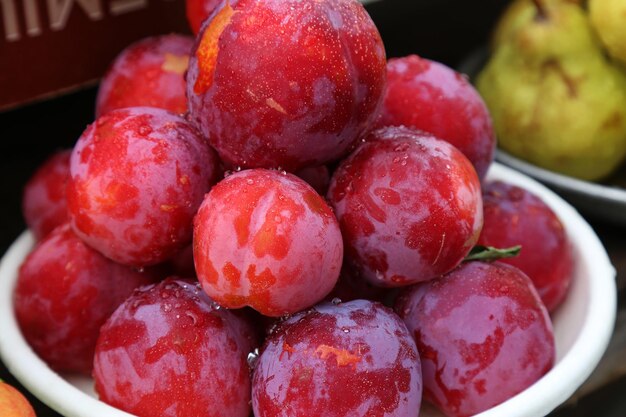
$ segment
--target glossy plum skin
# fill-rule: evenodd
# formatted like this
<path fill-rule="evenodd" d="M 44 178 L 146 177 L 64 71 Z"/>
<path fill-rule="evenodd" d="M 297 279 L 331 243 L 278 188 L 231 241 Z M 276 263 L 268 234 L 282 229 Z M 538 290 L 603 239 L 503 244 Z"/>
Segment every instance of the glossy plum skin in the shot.
<path fill-rule="evenodd" d="M 37 240 L 41 239 L 55 228 L 68 220 L 66 196 L 65 190 L 70 173 L 69 165 L 71 150 L 63 150 L 55 153 L 46 160 L 37 170 L 25 185 L 22 200 L 22 212 L 27 225 Z"/>
<path fill-rule="evenodd" d="M 254 369 L 252 389 L 253 410 L 256 417 L 348 417 L 354 416 L 389 417 L 417 417 L 420 409 L 422 390 L 420 361 L 414 342 L 402 321 L 389 309 L 380 304 L 364 300 L 357 300 L 347 303 L 326 303 L 297 314 L 283 322 L 269 335 Z"/>
<path fill-rule="evenodd" d="M 207 143 L 187 121 L 162 109 L 144 107 L 115 110 L 104 115 L 91 124 L 77 142 L 72 154 L 70 168 L 71 174 L 67 191 L 68 205 L 73 228 L 84 241 L 108 257 L 120 263 L 136 266 L 152 265 L 166 260 L 191 242 L 193 218 L 204 196 L 214 181 L 218 162 L 216 156 Z"/>
<path fill-rule="evenodd" d="M 482 226 L 482 201 L 479 180 L 471 164 L 464 155 L 450 144 L 427 134 L 423 134 L 407 128 L 391 127 L 372 132 L 366 142 L 341 164 L 332 177 L 328 197 L 340 223 L 347 255 L 359 269 L 363 278 L 378 286 L 399 287 L 434 278 L 456 267 L 476 243 Z"/>
<path fill-rule="evenodd" d="M 236 167 L 249 168 L 281 168 L 293 172 L 305 166 L 318 165 L 344 157 L 376 120 L 382 100 L 386 73 L 385 51 L 380 35 L 368 14 L 358 0 L 240 0 L 234 5 L 227 5 L 216 13 L 198 36 L 187 74 L 187 93 L 190 117 L 207 137 L 225 162 Z"/>
<path fill-rule="evenodd" d="M 241 318 L 213 303 L 200 288 L 198 283 L 173 278 L 169 278 L 159 284 L 140 288 L 120 306 L 102 328 L 96 349 L 94 364 L 94 375 L 96 391 L 102 401 L 140 417 L 248 417 L 250 410 L 250 378 L 246 355 L 254 348 L 254 340 L 248 324 Z"/>
<path fill-rule="evenodd" d="M 568 237 L 562 224 L 554 212 L 538 197 L 528 191 L 516 186 L 498 181 L 487 183 L 483 189 L 484 215 L 484 226 L 478 243 L 486 246 L 503 247 L 522 246 L 522 250 L 517 257 L 504 259 L 501 261 L 517 267 L 529 276 L 548 310 L 553 312 L 564 299 L 567 294 L 573 276 L 574 260 Z"/>
<path fill-rule="evenodd" d="M 276 317 L 297 312 L 316 303 L 329 293 L 337 281 L 343 257 L 343 246 L 338 223 L 330 207 L 307 183 L 293 175 L 265 169 L 252 169 L 232 174 L 212 188 L 202 204 L 194 221 L 194 257 L 197 275 L 203 287 L 212 299 L 229 308 L 239 308 L 247 305 L 265 315 Z"/>
<path fill-rule="evenodd" d="M 500 263 L 467 262 L 442 278 L 406 288 L 397 300 L 396 309 L 415 338 L 422 361 L 424 397 L 436 405 L 448 416 L 461 417 L 470 416 L 495 406 L 527 388 L 551 369 L 555 359 L 554 337 L 548 313 L 527 276 L 517 268 Z"/>
<path fill-rule="evenodd" d="M 112 313 L 132 292 L 135 288 L 155 281 L 156 271 L 140 272 L 132 268 L 116 264 L 82 242 L 73 232 L 67 223 L 57 228 L 43 239 L 27 257 L 20 269 L 14 296 L 15 313 L 23 335 L 35 352 L 52 368 L 60 372 L 74 372 L 89 375 L 92 368 L 94 351 L 100 327 Z"/>
<path fill-rule="evenodd" d="M 494 157 L 496 140 L 489 111 L 479 94 L 465 77 L 445 65 L 412 55 L 406 57 L 390 59 L 387 65 L 387 76 L 388 82 L 382 111 L 378 126 L 408 126 L 431 133 L 440 138 L 449 142 L 461 150 L 473 164 L 480 178 L 484 177 Z"/>
<path fill-rule="evenodd" d="M 99 117 L 112 110 L 129 107 L 145 106 L 162 108 L 181 115 L 187 111 L 185 73 L 188 66 L 190 53 L 193 47 L 193 38 L 187 36 L 171 34 L 143 39 L 129 46 L 118 55 L 111 65 L 101 82 L 96 102 L 96 116 Z"/>

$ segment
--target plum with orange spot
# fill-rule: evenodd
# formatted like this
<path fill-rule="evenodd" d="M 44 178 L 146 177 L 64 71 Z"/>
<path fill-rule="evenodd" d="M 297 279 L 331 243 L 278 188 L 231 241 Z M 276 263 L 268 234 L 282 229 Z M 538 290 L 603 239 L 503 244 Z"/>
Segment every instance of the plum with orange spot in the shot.
<path fill-rule="evenodd" d="M 527 388 L 549 371 L 555 362 L 555 341 L 549 316 L 529 278 L 519 269 L 503 263 L 468 262 L 441 278 L 409 287 L 400 295 L 395 308 L 415 339 L 422 361 L 424 398 L 436 405 L 449 417 L 465 417 L 477 414 L 501 403 Z"/>
<path fill-rule="evenodd" d="M 382 100 L 386 74 L 384 46 L 377 29 L 362 5 L 356 0 L 241 0 L 234 4 L 228 2 L 205 23 L 197 39 L 190 61 L 187 79 L 187 93 L 190 118 L 209 139 L 224 161 L 232 165 L 247 168 L 282 168 L 292 172 L 306 166 L 319 165 L 342 158 L 371 127 L 377 116 Z"/>
<path fill-rule="evenodd" d="M 37 240 L 41 239 L 55 228 L 68 221 L 66 194 L 65 190 L 70 173 L 69 165 L 71 150 L 63 150 L 53 154 L 43 163 L 28 181 L 24 188 L 22 202 L 22 211 L 26 223 Z"/>
<path fill-rule="evenodd" d="M 414 341 L 401 319 L 389 309 L 380 304 L 364 300 L 358 300 L 345 303 L 325 303 L 295 315 L 278 324 L 268 336 L 259 357 L 255 363 L 252 384 L 252 403 L 255 417 L 272 417 L 286 415 L 293 417 L 345 417 L 360 416 L 417 417 L 421 406 L 422 388 L 420 361 Z"/>
<path fill-rule="evenodd" d="M 331 291 L 339 275 L 343 254 L 343 246 L 338 223 L 331 209 L 312 187 L 294 175 L 274 170 L 252 169 L 232 174 L 213 187 L 204 200 L 194 221 L 194 257 L 197 275 L 203 287 L 212 299 L 229 308 L 251 307 L 265 315 L 276 317 L 297 312 L 318 302 Z"/>
<path fill-rule="evenodd" d="M 98 117 L 112 110 L 129 107 L 145 106 L 162 108 L 177 114 L 187 113 L 185 73 L 188 66 L 190 53 L 193 47 L 193 38 L 186 36 L 174 34 L 145 38 L 127 47 L 114 60 L 101 82 L 96 102 L 96 116 Z"/>
<path fill-rule="evenodd" d="M 496 139 L 490 114 L 479 93 L 463 75 L 440 63 L 414 55 L 390 59 L 387 65 L 388 83 L 381 116 L 377 126 L 407 126 L 428 132 L 451 143 L 464 153 L 472 163 L 481 179 L 485 176 L 494 156 L 496 143 Z"/>
<path fill-rule="evenodd" d="M 140 272 L 132 268 L 116 264 L 82 242 L 67 223 L 58 227 L 44 238 L 27 257 L 20 268 L 14 295 L 15 314 L 21 330 L 26 340 L 36 353 L 53 369 L 60 372 L 73 372 L 87 375 L 91 373 L 95 346 L 100 327 L 120 304 L 130 295 L 135 288 L 153 282 L 162 277 L 159 269 L 150 268 Z"/>
<path fill-rule="evenodd" d="M 216 178 L 218 162 L 217 157 L 208 144 L 186 120 L 165 110 L 145 107 L 112 110 L 89 126 L 79 139 L 72 153 L 70 164 L 70 177 L 67 190 L 68 208 L 73 229 L 86 243 L 117 262 L 140 267 L 159 263 L 169 258 L 191 243 L 193 218 L 204 196 Z"/>
<path fill-rule="evenodd" d="M 433 136 L 403 127 L 388 127 L 372 132 L 358 149 L 339 166 L 332 177 L 328 197 L 339 220 L 346 248 L 346 255 L 364 279 L 375 285 L 387 287 L 400 287 L 435 278 L 455 268 L 476 244 L 483 222 L 482 203 L 480 182 L 470 161 L 454 146 Z"/>
<path fill-rule="evenodd" d="M 136 416 L 185 417 L 248 417 L 250 413 L 250 375 L 247 361 L 248 355 L 257 345 L 256 335 L 244 317 L 222 308 L 207 297 L 197 282 L 170 277 L 161 283 L 137 289 L 112 315 L 102 328 L 97 344 L 94 365 L 95 388 L 101 400 Z"/>

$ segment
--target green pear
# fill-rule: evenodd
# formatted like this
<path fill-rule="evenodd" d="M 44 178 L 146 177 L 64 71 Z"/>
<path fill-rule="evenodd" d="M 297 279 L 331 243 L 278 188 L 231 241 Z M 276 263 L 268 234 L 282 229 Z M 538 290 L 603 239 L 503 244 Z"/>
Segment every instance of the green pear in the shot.
<path fill-rule="evenodd" d="M 486 66 L 477 78 L 477 87 L 491 111 L 500 147 L 514 155 L 544 168 L 587 180 L 598 180 L 610 174 L 626 158 L 626 76 L 606 59 L 592 30 L 587 16 L 581 6 L 567 2 L 547 2 L 526 17 L 494 53 Z"/>
<path fill-rule="evenodd" d="M 547 7 L 543 5 L 558 3 L 570 3 L 580 5 L 582 0 L 542 0 L 538 3 L 532 0 L 514 0 L 507 6 L 498 21 L 492 33 L 490 43 L 490 48 L 494 50 L 514 33 L 519 27 L 529 20 L 530 17 L 535 17 L 538 13 L 538 8 Z"/>
<path fill-rule="evenodd" d="M 592 25 L 609 53 L 612 57 L 626 65 L 626 0 L 589 0 L 588 7 Z"/>

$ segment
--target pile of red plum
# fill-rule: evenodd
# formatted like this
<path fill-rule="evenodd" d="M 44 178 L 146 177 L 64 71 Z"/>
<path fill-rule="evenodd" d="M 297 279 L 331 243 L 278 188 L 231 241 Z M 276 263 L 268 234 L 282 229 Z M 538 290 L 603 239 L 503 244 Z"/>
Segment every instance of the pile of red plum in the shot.
<path fill-rule="evenodd" d="M 101 83 L 95 119 L 72 148 L 51 156 L 26 185 L 23 203 L 25 220 L 38 242 L 21 267 L 14 298 L 16 314 L 24 336 L 38 355 L 58 372 L 93 375 L 100 400 L 140 417 L 288 417 L 418 417 L 423 398 L 449 416 L 470 416 L 492 407 L 523 391 L 550 370 L 556 357 L 550 314 L 566 296 L 573 270 L 571 248 L 560 220 L 538 197 L 519 187 L 486 179 L 496 142 L 488 110 L 466 77 L 441 64 L 414 55 L 387 60 L 381 36 L 358 0 L 187 0 L 187 11 L 196 39 L 180 35 L 154 36 L 131 45 L 118 56 Z M 467 260 L 470 251 L 520 246 L 520 256 L 492 261 Z"/>

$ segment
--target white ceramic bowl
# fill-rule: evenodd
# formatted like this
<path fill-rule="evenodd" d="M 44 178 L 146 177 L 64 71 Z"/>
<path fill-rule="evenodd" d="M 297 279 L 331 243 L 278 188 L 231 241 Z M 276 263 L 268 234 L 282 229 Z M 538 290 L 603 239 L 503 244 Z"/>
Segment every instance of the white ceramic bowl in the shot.
<path fill-rule="evenodd" d="M 571 291 L 565 302 L 553 315 L 557 350 L 557 362 L 554 368 L 540 380 L 526 390 L 502 404 L 480 414 L 479 417 L 536 417 L 545 415 L 569 398 L 590 374 L 599 361 L 609 341 L 615 321 L 616 307 L 615 272 L 601 243 L 592 229 L 572 207 L 544 186 L 524 175 L 495 163 L 488 175 L 489 180 L 500 179 L 523 187 L 540 196 L 557 214 L 563 222 L 573 246 L 576 262 L 575 275 Z M 45 403 L 66 417 L 127 417 L 131 416 L 97 400 L 93 391 L 93 382 L 90 378 L 63 376 L 54 372 L 36 356 L 26 343 L 19 330 L 13 312 L 12 294 L 19 266 L 33 245 L 33 238 L 29 232 L 24 232 L 15 242 L 3 257 L 0 266 L 0 355 L 9 370 L 24 386 Z M 429 409 L 421 413 L 422 417 L 439 415 Z"/>

